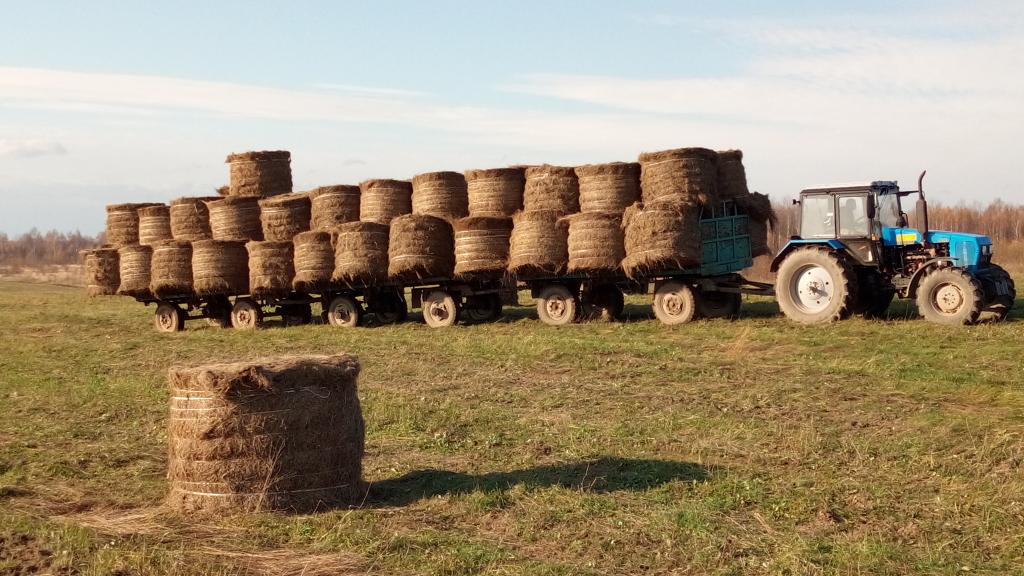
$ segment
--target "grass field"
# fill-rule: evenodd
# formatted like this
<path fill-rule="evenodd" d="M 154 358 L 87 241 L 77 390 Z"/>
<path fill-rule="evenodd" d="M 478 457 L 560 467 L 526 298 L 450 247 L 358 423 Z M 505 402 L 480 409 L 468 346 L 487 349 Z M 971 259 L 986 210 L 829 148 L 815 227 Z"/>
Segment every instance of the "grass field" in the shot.
<path fill-rule="evenodd" d="M 344 330 L 322 325 L 249 331 L 217 330 L 195 322 L 182 334 L 158 334 L 151 329 L 152 309 L 125 298 L 86 298 L 80 289 L 0 281 L 0 574 L 525 574 L 1003 574 L 1024 572 L 1024 412 L 1024 330 L 1019 307 L 1006 324 L 949 328 L 923 322 L 904 301 L 893 304 L 889 321 L 852 320 L 833 325 L 803 326 L 786 321 L 771 302 L 746 302 L 742 319 L 666 327 L 648 318 L 649 306 L 628 305 L 630 321 L 552 327 L 541 324 L 529 308 L 513 308 L 501 323 L 432 330 L 415 321 L 400 326 Z M 160 508 L 166 484 L 166 371 L 170 365 L 246 359 L 272 353 L 356 353 L 361 359 L 360 393 L 367 424 L 366 479 L 373 483 L 363 506 L 304 516 L 269 514 L 186 518 Z"/>

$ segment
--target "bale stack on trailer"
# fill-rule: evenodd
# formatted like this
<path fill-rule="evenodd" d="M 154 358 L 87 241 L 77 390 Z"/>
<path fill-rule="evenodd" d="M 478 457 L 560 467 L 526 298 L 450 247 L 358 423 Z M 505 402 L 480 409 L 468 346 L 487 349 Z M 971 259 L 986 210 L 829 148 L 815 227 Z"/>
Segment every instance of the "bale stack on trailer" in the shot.
<path fill-rule="evenodd" d="M 203 240 L 192 243 L 193 291 L 199 295 L 241 295 L 249 292 L 248 254 L 245 242 L 237 241 Z"/>
<path fill-rule="evenodd" d="M 768 230 L 769 224 L 773 229 L 777 224 L 777 218 L 768 196 L 757 192 L 737 197 L 736 202 L 749 216 L 749 228 L 752 256 L 768 255 L 772 253 L 768 243 Z"/>
<path fill-rule="evenodd" d="M 513 216 L 513 228 L 510 239 L 509 260 L 508 270 L 514 277 L 525 279 L 541 276 L 561 274 L 565 272 L 568 262 L 568 223 L 561 219 L 564 215 L 562 211 L 546 210 L 520 211 Z"/>
<path fill-rule="evenodd" d="M 230 184 L 228 196 L 235 197 L 248 197 L 263 198 L 292 192 L 292 178 L 290 162 L 290 151 L 260 151 L 229 155 L 226 162 L 230 164 Z"/>
<path fill-rule="evenodd" d="M 260 215 L 259 199 L 254 197 L 227 197 L 208 203 L 212 239 L 224 241 L 259 241 L 264 239 Z"/>
<path fill-rule="evenodd" d="M 184 197 L 170 201 L 170 223 L 172 238 L 178 240 L 189 241 L 208 240 L 213 238 L 210 224 L 210 214 L 206 203 L 220 199 L 216 197 Z"/>
<path fill-rule="evenodd" d="M 745 169 L 742 162 L 743 155 L 741 150 L 718 151 L 719 160 L 717 167 L 718 188 L 719 196 L 722 200 L 739 198 L 749 194 L 745 173 Z"/>
<path fill-rule="evenodd" d="M 623 232 L 621 228 L 622 216 L 614 213 L 596 212 L 583 212 L 567 216 L 561 220 L 568 223 L 568 259 L 567 272 L 572 273 L 586 273 L 594 275 L 613 275 L 621 270 L 620 264 L 624 257 Z"/>
<path fill-rule="evenodd" d="M 151 203 L 125 203 L 123 204 L 110 205 L 106 207 L 107 215 L 107 223 L 106 230 L 108 243 L 117 248 L 124 246 L 139 244 L 139 220 L 138 209 L 157 204 Z"/>
<path fill-rule="evenodd" d="M 332 231 L 339 224 L 360 221 L 360 190 L 358 186 L 352 185 L 334 185 L 316 188 L 309 193 L 311 208 L 310 230 Z"/>
<path fill-rule="evenodd" d="M 153 250 L 150 245 L 125 246 L 119 249 L 120 271 L 120 285 L 116 294 L 140 298 L 150 297 L 151 263 Z"/>
<path fill-rule="evenodd" d="M 395 218 L 412 212 L 412 186 L 411 182 L 388 179 L 372 179 L 360 183 L 360 221 L 377 223 L 387 225 Z"/>
<path fill-rule="evenodd" d="M 508 266 L 509 249 L 513 225 L 511 218 L 503 218 L 472 216 L 453 221 L 454 235 L 455 263 L 454 275 L 463 278 L 503 276 Z"/>
<path fill-rule="evenodd" d="M 101 247 L 101 248 L 82 250 L 80 253 L 84 260 L 86 276 L 86 292 L 89 297 L 115 295 L 120 285 L 120 269 L 118 248 L 112 247 Z"/>
<path fill-rule="evenodd" d="M 192 257 L 192 243 L 176 240 L 164 240 L 154 243 L 151 264 L 151 278 L 150 291 L 156 298 L 163 299 L 170 296 L 191 294 L 193 290 Z"/>
<path fill-rule="evenodd" d="M 323 289 L 329 287 L 333 274 L 335 265 L 335 256 L 331 241 L 331 234 L 323 231 L 308 231 L 296 235 L 294 239 L 294 260 L 295 276 L 293 280 L 293 289 L 299 293 L 318 292 Z"/>
<path fill-rule="evenodd" d="M 640 163 L 613 162 L 605 164 L 580 166 L 575 168 L 579 184 L 579 196 L 580 212 L 590 212 L 621 213 L 641 198 Z"/>
<path fill-rule="evenodd" d="M 676 149 L 640 154 L 642 199 L 646 203 L 656 201 L 663 197 L 682 198 L 689 204 L 714 205 L 718 199 L 717 185 L 719 156 L 715 151 L 704 148 L 682 148 Z"/>
<path fill-rule="evenodd" d="M 337 283 L 353 286 L 382 282 L 387 280 L 389 263 L 389 226 L 372 222 L 354 222 L 337 226 L 331 235 L 335 254 L 334 270 L 332 280 Z"/>
<path fill-rule="evenodd" d="M 523 208 L 523 197 L 526 185 L 525 166 L 482 170 L 468 170 L 465 174 L 467 183 L 468 209 L 469 217 L 509 218 L 516 212 Z"/>
<path fill-rule="evenodd" d="M 272 242 L 291 242 L 297 234 L 310 230 L 311 220 L 311 202 L 308 193 L 289 193 L 259 200 L 261 226 L 264 240 Z"/>
<path fill-rule="evenodd" d="M 388 274 L 391 279 L 398 281 L 410 281 L 433 278 L 447 278 L 453 276 L 455 265 L 455 252 L 453 228 L 447 221 L 436 216 L 411 214 L 395 218 L 390 225 L 388 252 L 389 259 Z"/>
<path fill-rule="evenodd" d="M 626 210 L 623 219 L 623 227 L 625 231 L 625 256 L 621 265 L 628 277 L 635 278 L 652 271 L 671 269 L 682 269 L 700 265 L 702 253 L 699 204 L 686 204 L 682 198 L 664 197 L 660 200 L 645 204 L 638 202 Z"/>
<path fill-rule="evenodd" d="M 469 215 L 468 199 L 468 188 L 466 177 L 458 172 L 443 171 L 417 175 L 411 181 L 413 189 L 412 196 L 412 214 L 419 215 L 426 215 L 451 220 L 465 217 Z"/>
<path fill-rule="evenodd" d="M 527 212 L 534 211 L 550 211 L 561 212 L 566 215 L 575 213 L 580 211 L 580 193 L 579 182 L 574 169 L 570 167 L 545 165 L 535 166 L 526 169 L 525 174 L 526 179 L 523 200 L 523 210 Z"/>
<path fill-rule="evenodd" d="M 139 221 L 139 244 L 146 245 L 151 245 L 158 241 L 172 239 L 172 235 L 170 217 L 170 207 L 163 204 L 152 204 L 138 209 Z"/>
<path fill-rule="evenodd" d="M 271 298 L 278 299 L 286 297 L 291 291 L 295 274 L 294 263 L 294 242 L 278 242 L 254 241 L 246 244 L 249 257 L 248 263 L 249 271 L 249 294 L 256 298 L 263 299 Z"/>

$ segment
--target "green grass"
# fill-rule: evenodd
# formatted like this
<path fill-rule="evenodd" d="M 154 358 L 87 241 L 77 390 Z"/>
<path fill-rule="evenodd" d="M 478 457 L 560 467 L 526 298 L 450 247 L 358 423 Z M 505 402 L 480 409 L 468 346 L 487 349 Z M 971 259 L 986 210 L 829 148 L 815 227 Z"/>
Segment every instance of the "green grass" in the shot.
<path fill-rule="evenodd" d="M 344 330 L 327 326 L 279 327 L 250 332 L 213 329 L 191 321 L 185 333 L 157 334 L 151 327 L 152 309 L 125 298 L 85 298 L 81 290 L 6 282 L 0 290 L 0 573 L 28 573 L 33 563 L 80 574 L 238 574 L 283 571 L 261 553 L 345 563 L 350 571 L 386 574 L 898 574 L 1011 573 L 1024 571 L 1024 494 L 1023 333 L 1017 308 L 1007 324 L 952 328 L 925 323 L 905 301 L 893 304 L 889 320 L 806 326 L 790 323 L 765 300 L 745 302 L 743 319 L 666 327 L 652 320 L 641 299 L 629 300 L 630 321 L 552 327 L 541 324 L 529 308 L 515 308 L 499 323 L 432 330 L 415 321 L 400 326 Z M 361 361 L 360 393 L 367 424 L 366 476 L 373 488 L 363 507 L 304 516 L 268 514 L 189 518 L 157 508 L 166 492 L 166 369 L 174 364 L 231 361 L 273 354 L 343 352 L 357 353 Z"/>

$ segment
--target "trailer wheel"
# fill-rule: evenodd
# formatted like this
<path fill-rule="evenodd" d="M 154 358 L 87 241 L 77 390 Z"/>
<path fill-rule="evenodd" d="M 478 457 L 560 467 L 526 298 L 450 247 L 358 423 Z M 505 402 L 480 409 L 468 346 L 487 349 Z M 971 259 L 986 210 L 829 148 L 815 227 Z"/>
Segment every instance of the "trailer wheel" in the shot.
<path fill-rule="evenodd" d="M 376 298 L 370 308 L 374 315 L 377 323 L 381 325 L 389 325 L 403 322 L 407 319 L 408 309 L 405 297 L 396 293 L 387 293 Z"/>
<path fill-rule="evenodd" d="M 594 320 L 601 319 L 615 321 L 621 319 L 624 309 L 624 295 L 616 286 L 609 284 L 594 286 L 589 293 L 582 294 L 581 303 L 582 317 L 588 320 Z"/>
<path fill-rule="evenodd" d="M 178 305 L 169 303 L 162 303 L 157 306 L 154 318 L 154 327 L 159 332 L 175 332 L 184 330 L 186 314 Z"/>
<path fill-rule="evenodd" d="M 1003 321 L 1013 306 L 1016 295 L 1014 282 L 1008 273 L 1000 266 L 993 264 L 989 264 L 989 282 L 982 282 L 986 295 L 986 301 L 979 315 L 978 322 L 992 323 Z M 1009 286 L 1009 293 L 1001 295 L 995 293 L 995 286 L 996 282 L 1007 282 Z"/>
<path fill-rule="evenodd" d="M 312 321 L 311 305 L 307 304 L 291 304 L 280 307 L 280 312 L 284 326 L 300 326 L 310 324 Z"/>
<path fill-rule="evenodd" d="M 327 313 L 327 320 L 330 325 L 338 327 L 355 327 L 359 325 L 362 319 L 363 313 L 362 307 L 353 297 L 344 295 L 335 298 L 330 302 Z"/>
<path fill-rule="evenodd" d="M 205 307 L 204 312 L 207 325 L 219 328 L 231 328 L 231 304 L 226 296 L 218 296 L 211 299 Z"/>
<path fill-rule="evenodd" d="M 789 319 L 804 323 L 816 323 L 831 322 L 847 318 L 852 314 L 857 300 L 857 284 L 855 274 L 846 259 L 829 248 L 817 245 L 792 251 L 780 265 L 777 275 L 776 296 L 780 309 Z"/>
<path fill-rule="evenodd" d="M 658 320 L 667 325 L 683 324 L 692 321 L 696 315 L 696 300 L 693 289 L 685 283 L 676 281 L 669 281 L 661 285 L 655 290 L 653 302 L 654 312 Z"/>
<path fill-rule="evenodd" d="M 549 284 L 540 291 L 537 300 L 537 309 L 540 320 L 549 325 L 563 325 L 573 322 L 576 318 L 578 307 L 577 297 L 565 286 L 561 284 Z"/>
<path fill-rule="evenodd" d="M 464 310 L 468 319 L 473 322 L 490 322 L 498 319 L 502 316 L 503 300 L 502 295 L 497 293 L 475 296 L 471 296 L 467 298 Z"/>
<path fill-rule="evenodd" d="M 966 325 L 977 323 L 985 296 L 980 281 L 964 269 L 947 267 L 934 270 L 926 275 L 918 287 L 916 302 L 920 315 L 929 321 L 943 324 Z"/>
<path fill-rule="evenodd" d="M 256 329 L 261 326 L 263 322 L 263 313 L 261 307 L 253 300 L 249 298 L 240 298 L 236 300 L 231 312 L 231 325 L 237 329 L 244 330 Z"/>
<path fill-rule="evenodd" d="M 742 295 L 738 293 L 732 293 L 717 291 L 705 291 L 701 290 L 694 295 L 695 301 L 696 315 L 705 318 L 734 318 L 738 316 L 742 302 Z"/>
<path fill-rule="evenodd" d="M 461 307 L 457 299 L 447 292 L 442 290 L 435 290 L 430 292 L 424 297 L 422 302 L 423 316 L 427 325 L 433 328 L 439 328 L 452 326 L 458 322 Z"/>

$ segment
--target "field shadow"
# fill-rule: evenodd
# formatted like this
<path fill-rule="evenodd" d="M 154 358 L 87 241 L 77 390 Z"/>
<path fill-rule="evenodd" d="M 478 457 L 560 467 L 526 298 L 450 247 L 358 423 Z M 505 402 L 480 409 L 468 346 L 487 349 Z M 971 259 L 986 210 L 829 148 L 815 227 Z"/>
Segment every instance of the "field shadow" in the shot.
<path fill-rule="evenodd" d="M 707 481 L 712 471 L 711 467 L 689 462 L 629 459 L 613 457 L 604 457 L 599 459 L 570 464 L 560 464 L 506 472 L 497 472 L 477 475 L 439 470 L 417 470 L 399 477 L 371 484 L 365 506 L 402 506 L 439 495 L 456 495 L 479 491 L 489 492 L 506 490 L 518 485 L 534 488 L 559 486 L 594 493 L 608 493 L 620 491 L 643 491 L 672 481 L 699 482 Z"/>

